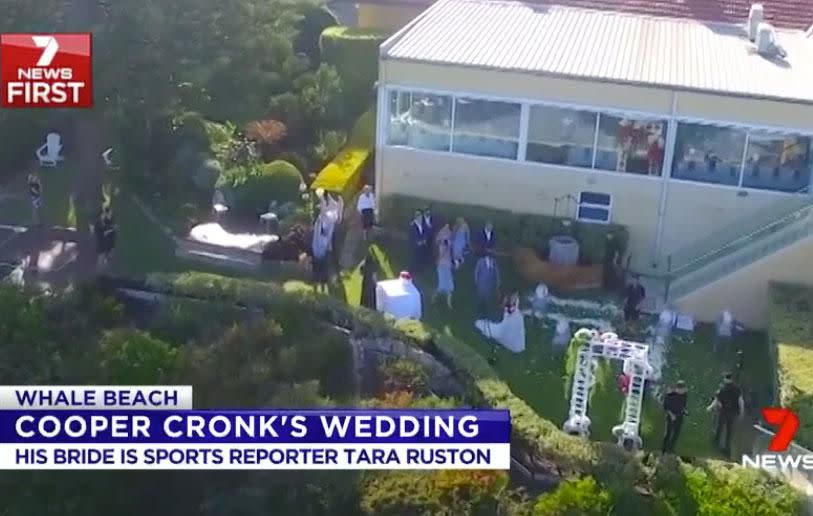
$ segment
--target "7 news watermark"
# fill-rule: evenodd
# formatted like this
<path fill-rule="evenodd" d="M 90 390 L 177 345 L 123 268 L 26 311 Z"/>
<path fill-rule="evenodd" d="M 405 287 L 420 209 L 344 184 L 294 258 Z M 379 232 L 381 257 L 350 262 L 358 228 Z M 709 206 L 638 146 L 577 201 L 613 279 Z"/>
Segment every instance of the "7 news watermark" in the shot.
<path fill-rule="evenodd" d="M 93 104 L 92 73 L 92 35 L 88 33 L 26 34 L 0 34 L 0 88 L 3 108 L 91 108 Z"/>
<path fill-rule="evenodd" d="M 813 471 L 813 454 L 803 453 L 792 454 L 787 453 L 800 426 L 800 421 L 796 413 L 786 408 L 771 407 L 762 409 L 763 420 L 770 425 L 778 428 L 768 446 L 768 453 L 764 453 L 742 456 L 742 467 L 761 469 L 779 469 L 786 470 L 791 469 L 798 470 Z"/>

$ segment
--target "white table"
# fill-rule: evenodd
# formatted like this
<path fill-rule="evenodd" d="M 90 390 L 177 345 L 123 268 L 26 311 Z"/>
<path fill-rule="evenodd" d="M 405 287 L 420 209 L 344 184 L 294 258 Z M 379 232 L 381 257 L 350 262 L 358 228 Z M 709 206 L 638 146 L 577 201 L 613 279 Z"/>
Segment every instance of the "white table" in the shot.
<path fill-rule="evenodd" d="M 397 319 L 411 319 L 420 320 L 422 315 L 422 305 L 420 292 L 418 290 L 410 280 L 397 279 L 378 281 L 376 288 L 376 307 L 379 312 L 391 315 Z"/>

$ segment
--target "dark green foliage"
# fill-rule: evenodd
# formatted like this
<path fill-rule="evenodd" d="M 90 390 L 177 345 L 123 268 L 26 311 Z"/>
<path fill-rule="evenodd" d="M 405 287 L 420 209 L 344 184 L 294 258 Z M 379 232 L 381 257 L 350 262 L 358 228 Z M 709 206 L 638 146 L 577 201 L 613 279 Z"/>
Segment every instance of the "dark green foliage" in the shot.
<path fill-rule="evenodd" d="M 555 491 L 541 496 L 535 503 L 535 514 L 550 516 L 606 516 L 612 510 L 612 494 L 598 485 L 594 478 L 588 476 L 580 479 L 571 479 L 561 483 Z"/>
<path fill-rule="evenodd" d="M 117 329 L 104 334 L 99 343 L 99 381 L 104 384 L 119 385 L 158 385 L 171 382 L 181 364 L 180 351 L 167 343 L 140 331 L 127 329 Z"/>
<path fill-rule="evenodd" d="M 272 200 L 280 203 L 301 201 L 300 185 L 304 182 L 302 176 L 295 166 L 285 161 L 275 161 L 270 163 L 255 163 L 251 165 L 231 168 L 222 174 L 218 182 L 218 187 L 229 189 L 233 204 L 232 209 L 238 213 L 251 214 L 265 211 Z"/>
<path fill-rule="evenodd" d="M 294 41 L 294 50 L 305 54 L 310 58 L 312 62 L 318 62 L 321 57 L 320 45 L 319 45 L 322 32 L 327 28 L 333 26 L 338 25 L 338 21 L 332 12 L 326 6 L 304 2 L 298 6 L 298 13 L 301 17 L 298 23 L 298 34 Z"/>
<path fill-rule="evenodd" d="M 581 260 L 586 263 L 595 264 L 603 263 L 607 246 L 607 235 L 612 234 L 623 255 L 628 241 L 628 231 L 624 226 L 572 222 L 570 228 L 564 228 L 561 220 L 550 216 L 517 214 L 513 212 L 471 205 L 461 205 L 449 203 L 433 202 L 400 195 L 391 195 L 382 199 L 382 219 L 391 226 L 404 228 L 412 218 L 415 210 L 431 205 L 434 214 L 446 218 L 464 217 L 474 231 L 481 228 L 485 221 L 492 221 L 499 246 L 503 251 L 509 252 L 512 246 L 517 244 L 537 249 L 544 255 L 548 241 L 552 236 L 565 233 L 571 233 L 580 243 Z"/>
<path fill-rule="evenodd" d="M 399 359 L 388 362 L 380 367 L 380 371 L 383 382 L 383 388 L 387 391 L 407 391 L 420 397 L 428 394 L 427 372 L 420 364 L 414 361 L 406 359 Z"/>
<path fill-rule="evenodd" d="M 1 109 L 0 114 L 0 156 L 0 183 L 12 178 L 15 174 L 20 175 L 35 159 L 35 152 L 45 141 L 45 137 L 49 129 L 48 124 L 50 116 L 48 110 L 27 110 Z"/>
<path fill-rule="evenodd" d="M 348 115 L 355 117 L 362 113 L 374 100 L 374 86 L 378 78 L 379 47 L 388 35 L 382 32 L 366 29 L 338 26 L 326 28 L 321 37 L 322 60 L 336 67 L 341 78 L 343 87 L 343 97 L 349 110 Z"/>
<path fill-rule="evenodd" d="M 801 425 L 796 438 L 801 445 L 813 448 L 813 288 L 784 284 L 772 284 L 770 290 L 770 325 L 771 355 L 777 367 L 778 401 L 782 406 L 794 409 L 798 414 Z"/>

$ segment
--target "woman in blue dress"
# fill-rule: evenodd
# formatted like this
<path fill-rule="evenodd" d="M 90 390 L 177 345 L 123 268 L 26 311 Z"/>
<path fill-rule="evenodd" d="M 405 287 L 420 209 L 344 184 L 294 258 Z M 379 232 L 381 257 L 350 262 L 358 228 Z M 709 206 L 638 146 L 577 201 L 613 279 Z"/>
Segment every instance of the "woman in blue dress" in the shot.
<path fill-rule="evenodd" d="M 452 256 L 454 268 L 457 269 L 463 264 L 465 257 L 469 250 L 470 246 L 470 229 L 464 218 L 461 217 L 456 220 L 452 234 Z"/>
<path fill-rule="evenodd" d="M 433 297 L 433 303 L 439 294 L 446 297 L 447 306 L 452 309 L 452 294 L 454 290 L 454 282 L 452 270 L 452 258 L 451 245 L 449 239 L 443 239 L 438 242 L 437 263 L 436 261 L 437 275 L 437 286 L 436 291 Z"/>

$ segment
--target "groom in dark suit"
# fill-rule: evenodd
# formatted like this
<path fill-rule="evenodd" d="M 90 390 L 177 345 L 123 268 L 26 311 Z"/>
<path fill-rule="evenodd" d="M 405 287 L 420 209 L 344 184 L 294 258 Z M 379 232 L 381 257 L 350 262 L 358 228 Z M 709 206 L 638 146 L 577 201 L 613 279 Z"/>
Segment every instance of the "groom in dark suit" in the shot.
<path fill-rule="evenodd" d="M 494 232 L 493 225 L 490 221 L 487 221 L 482 229 L 477 233 L 475 241 L 478 251 L 484 254 L 493 252 L 496 247 L 496 236 Z"/>
<path fill-rule="evenodd" d="M 413 219 L 410 223 L 409 230 L 410 240 L 412 251 L 412 272 L 415 273 L 419 272 L 427 262 L 427 255 L 431 252 L 430 241 L 430 237 L 424 224 L 424 213 L 420 210 L 416 210 Z"/>

